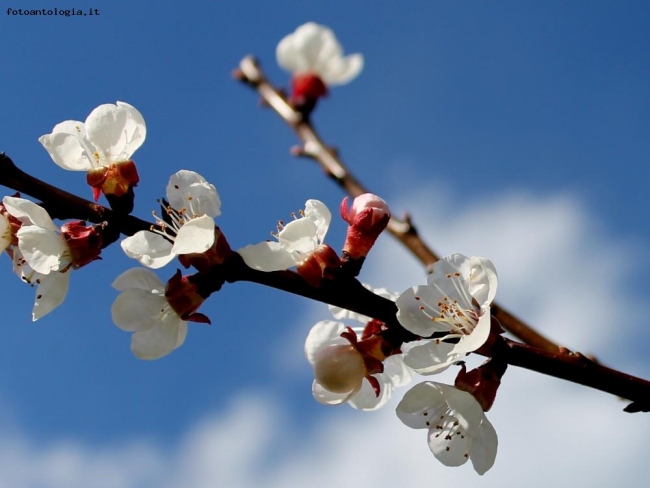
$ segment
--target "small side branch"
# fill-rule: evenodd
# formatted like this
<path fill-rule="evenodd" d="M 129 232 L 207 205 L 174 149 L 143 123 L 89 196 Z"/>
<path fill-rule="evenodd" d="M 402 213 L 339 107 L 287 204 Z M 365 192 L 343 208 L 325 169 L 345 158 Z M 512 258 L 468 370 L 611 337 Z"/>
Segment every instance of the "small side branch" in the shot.
<path fill-rule="evenodd" d="M 328 177 L 332 179 L 350 196 L 355 197 L 370 192 L 347 168 L 334 149 L 325 144 L 309 120 L 305 119 L 302 114 L 291 107 L 283 93 L 269 82 L 256 60 L 251 56 L 247 56 L 240 63 L 239 69 L 235 70 L 234 77 L 257 91 L 265 103 L 269 106 L 294 130 L 303 145 L 292 149 L 294 155 L 308 157 L 317 162 Z M 401 219 L 392 216 L 386 229 L 409 250 L 426 268 L 429 273 L 433 265 L 439 258 L 421 238 L 409 215 Z M 494 304 L 495 315 L 502 327 L 527 344 L 546 351 L 557 352 L 561 350 L 559 346 L 498 305 Z"/>

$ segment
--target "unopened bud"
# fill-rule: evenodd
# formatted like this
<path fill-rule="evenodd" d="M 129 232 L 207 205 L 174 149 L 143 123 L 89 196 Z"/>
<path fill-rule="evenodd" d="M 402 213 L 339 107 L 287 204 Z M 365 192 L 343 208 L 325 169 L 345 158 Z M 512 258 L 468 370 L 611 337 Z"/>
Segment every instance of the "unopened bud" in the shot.
<path fill-rule="evenodd" d="M 343 250 L 346 255 L 355 260 L 365 257 L 374 244 L 378 236 L 386 227 L 390 218 L 390 211 L 386 202 L 375 194 L 367 193 L 355 198 L 350 209 L 348 205 L 349 197 L 344 198 L 340 207 L 340 215 L 349 225 Z"/>
<path fill-rule="evenodd" d="M 351 345 L 334 345 L 328 346 L 320 350 L 317 354 L 314 361 L 314 375 L 316 380 L 327 390 L 334 393 L 346 393 L 358 388 L 364 377 L 368 374 L 365 365 L 362 355 Z"/>
<path fill-rule="evenodd" d="M 328 88 L 320 77 L 312 73 L 305 73 L 301 74 L 294 74 L 291 81 L 291 95 L 289 102 L 293 108 L 307 116 L 314 109 L 319 98 L 324 97 L 328 95 Z"/>
<path fill-rule="evenodd" d="M 95 260 L 101 259 L 100 255 L 103 242 L 103 225 L 97 225 L 87 226 L 85 221 L 75 221 L 66 223 L 61 226 L 61 233 L 65 240 L 70 252 L 72 263 L 74 268 L 79 268 Z"/>

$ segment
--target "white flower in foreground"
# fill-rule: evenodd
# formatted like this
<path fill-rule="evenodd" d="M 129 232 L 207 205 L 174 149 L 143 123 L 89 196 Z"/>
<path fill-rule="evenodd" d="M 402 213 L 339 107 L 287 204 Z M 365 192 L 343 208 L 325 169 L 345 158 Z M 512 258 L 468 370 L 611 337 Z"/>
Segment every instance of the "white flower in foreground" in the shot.
<path fill-rule="evenodd" d="M 347 327 L 341 322 L 325 320 L 315 324 L 310 331 L 305 343 L 305 355 L 314 369 L 315 378 L 312 387 L 312 393 L 317 401 L 324 404 L 335 405 L 347 402 L 353 407 L 360 410 L 375 410 L 386 404 L 390 398 L 394 389 L 409 383 L 412 374 L 405 366 L 400 355 L 393 355 L 383 360 L 383 373 L 374 370 L 382 361 L 363 355 L 349 340 L 340 334 L 354 334 L 357 341 L 361 341 L 361 330 Z"/>
<path fill-rule="evenodd" d="M 113 288 L 121 292 L 112 305 L 111 312 L 114 323 L 120 328 L 126 331 L 133 332 L 131 343 L 131 349 L 138 358 L 145 359 L 157 359 L 169 353 L 176 348 L 183 344 L 187 333 L 187 322 L 181 319 L 171 306 L 165 297 L 165 285 L 159 279 L 154 272 L 144 268 L 133 268 L 118 276 L 112 284 Z"/>
<path fill-rule="evenodd" d="M 498 442 L 496 431 L 488 420 L 479 404 L 471 394 L 447 385 L 431 382 L 423 382 L 410 389 L 398 405 L 396 411 L 398 417 L 407 426 L 416 429 L 428 429 L 428 441 L 430 449 L 436 458 L 446 466 L 460 466 L 470 459 L 476 472 L 481 476 L 492 467 L 496 457 Z"/>
<path fill-rule="evenodd" d="M 4 251 L 10 245 L 12 241 L 12 237 L 11 226 L 8 218 L 4 214 L 0 213 L 0 252 Z"/>
<path fill-rule="evenodd" d="M 317 200 L 310 199 L 306 202 L 304 211 L 301 217 L 283 226 L 276 236 L 278 242 L 265 241 L 255 245 L 249 245 L 237 251 L 249 267 L 265 272 L 285 270 L 303 263 L 322 245 L 331 220 L 331 212 L 323 203 Z"/>
<path fill-rule="evenodd" d="M 4 197 L 3 204 L 9 214 L 21 222 L 21 227 L 17 230 L 18 248 L 11 249 L 14 271 L 24 282 L 37 287 L 32 317 L 34 322 L 61 304 L 66 296 L 69 284 L 69 272 L 72 262 L 72 256 L 69 247 L 45 209 L 28 200 L 15 197 Z"/>
<path fill-rule="evenodd" d="M 489 336 L 491 325 L 490 305 L 496 293 L 497 285 L 497 273 L 492 263 L 487 259 L 479 257 L 467 257 L 460 254 L 454 254 L 445 257 L 434 264 L 433 272 L 428 278 L 428 285 L 417 286 L 407 290 L 397 299 L 398 320 L 406 329 L 421 337 L 428 337 L 435 333 L 444 333 L 443 337 L 428 341 L 421 345 L 414 343 L 405 350 L 405 363 L 420 374 L 433 374 L 441 371 L 467 354 L 481 347 Z M 455 343 L 441 342 L 446 339 L 455 340 Z"/>
<path fill-rule="evenodd" d="M 343 56 L 343 50 L 331 29 L 315 23 L 309 22 L 298 27 L 295 32 L 284 37 L 277 46 L 276 53 L 278 64 L 286 70 L 298 75 L 312 74 L 317 76 L 328 86 L 348 83 L 360 73 L 363 67 L 363 57 L 360 53 Z"/>
<path fill-rule="evenodd" d="M 201 175 L 192 171 L 182 170 L 171 176 L 166 189 L 167 201 L 169 205 L 166 211 L 165 221 L 157 218 L 157 225 L 149 231 L 141 231 L 121 241 L 121 247 L 128 256 L 137 260 L 143 265 L 154 269 L 162 267 L 179 255 L 206 252 L 215 242 L 215 224 L 213 219 L 221 214 L 220 209 L 221 204 L 219 196 L 214 186 L 206 181 Z"/>
<path fill-rule="evenodd" d="M 52 133 L 41 136 L 38 140 L 48 152 L 56 164 L 67 170 L 78 171 L 88 171 L 108 166 L 112 164 L 129 160 L 134 152 L 139 148 L 146 138 L 146 127 L 142 115 L 133 106 L 119 101 L 115 104 L 103 104 L 94 109 L 89 115 L 84 122 L 69 120 L 60 123 L 55 126 Z"/>

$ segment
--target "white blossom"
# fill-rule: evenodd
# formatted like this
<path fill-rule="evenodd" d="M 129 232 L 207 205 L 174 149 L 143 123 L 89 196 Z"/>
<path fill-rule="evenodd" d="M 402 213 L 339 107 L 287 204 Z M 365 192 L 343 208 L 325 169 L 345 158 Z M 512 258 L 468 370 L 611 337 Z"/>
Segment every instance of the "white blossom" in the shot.
<path fill-rule="evenodd" d="M 186 170 L 182 170 L 171 176 L 166 189 L 167 201 L 170 205 L 166 210 L 169 223 L 157 218 L 157 224 L 149 231 L 141 231 L 121 241 L 121 247 L 128 256 L 137 260 L 145 266 L 156 269 L 165 265 L 179 255 L 206 252 L 215 242 L 215 227 L 214 218 L 220 215 L 221 202 L 215 187 L 197 173 Z"/>
<path fill-rule="evenodd" d="M 165 285 L 159 279 L 154 272 L 144 268 L 133 268 L 119 275 L 112 284 L 113 288 L 121 292 L 112 305 L 111 312 L 114 323 L 123 330 L 133 332 L 131 343 L 131 349 L 136 356 L 141 359 L 156 359 L 166 355 L 176 348 L 183 344 L 187 333 L 187 322 L 181 319 L 172 308 L 165 297 Z"/>
<path fill-rule="evenodd" d="M 428 278 L 428 284 L 411 288 L 402 293 L 396 302 L 398 309 L 398 321 L 408 330 L 421 337 L 425 338 L 435 333 L 443 333 L 442 337 L 428 341 L 411 343 L 405 347 L 405 363 L 420 374 L 431 374 L 440 372 L 469 353 L 481 347 L 488 338 L 491 326 L 490 305 L 496 293 L 497 285 L 497 276 L 495 268 L 489 260 L 481 257 L 467 257 L 460 254 L 454 254 L 445 257 L 434 264 L 433 272 Z"/>
<path fill-rule="evenodd" d="M 398 418 L 408 427 L 428 430 L 428 444 L 435 457 L 446 466 L 461 466 L 470 459 L 476 472 L 482 475 L 492 467 L 496 457 L 498 442 L 496 431 L 485 415 L 480 405 L 471 394 L 454 387 L 434 382 L 423 382 L 410 389 L 398 405 L 396 411 Z"/>
<path fill-rule="evenodd" d="M 146 128 L 144 120 L 139 111 L 127 103 L 119 101 L 115 104 L 103 104 L 94 109 L 89 115 L 84 122 L 69 120 L 57 124 L 53 129 L 52 133 L 41 136 L 38 140 L 48 152 L 55 163 L 66 170 L 79 171 L 88 171 L 128 160 L 144 141 L 146 136 Z"/>
<path fill-rule="evenodd" d="M 318 76 L 327 86 L 346 84 L 356 77 L 361 71 L 363 67 L 363 57 L 360 53 L 343 56 L 343 50 L 334 33 L 328 28 L 315 23 L 309 22 L 298 27 L 295 32 L 284 37 L 277 46 L 276 55 L 278 63 L 281 67 L 295 75 L 312 74 Z"/>
<path fill-rule="evenodd" d="M 284 270 L 300 264 L 306 260 L 323 242 L 331 220 L 331 213 L 324 203 L 311 199 L 306 202 L 304 211 L 302 216 L 283 226 L 276 236 L 278 242 L 267 241 L 253 245 L 249 245 L 237 251 L 249 267 L 266 272 Z"/>

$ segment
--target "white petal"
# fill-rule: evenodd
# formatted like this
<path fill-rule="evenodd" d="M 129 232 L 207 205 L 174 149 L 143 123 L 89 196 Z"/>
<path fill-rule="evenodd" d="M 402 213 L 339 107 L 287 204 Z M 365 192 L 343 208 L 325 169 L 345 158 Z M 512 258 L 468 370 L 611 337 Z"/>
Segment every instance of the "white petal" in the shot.
<path fill-rule="evenodd" d="M 317 229 L 315 223 L 306 218 L 301 218 L 288 223 L 278 234 L 278 241 L 282 248 L 289 252 L 297 252 L 306 256 L 315 250 L 319 243 L 316 235 Z"/>
<path fill-rule="evenodd" d="M 220 209 L 221 205 L 220 198 L 214 186 L 206 181 L 201 175 L 192 171 L 182 170 L 171 176 L 166 189 L 167 200 L 171 207 L 177 210 L 186 209 L 191 216 L 207 215 L 214 218 L 221 214 Z"/>
<path fill-rule="evenodd" d="M 399 387 L 404 386 L 411 381 L 412 375 L 410 368 L 404 363 L 404 356 L 400 354 L 389 356 L 384 362 L 384 371 L 381 375 L 382 377 L 386 377 L 391 385 L 395 387 Z"/>
<path fill-rule="evenodd" d="M 470 285 L 469 289 L 470 293 L 477 301 L 480 307 L 486 306 L 490 304 L 496 295 L 498 279 L 497 273 L 495 268 L 491 261 L 485 258 L 479 257 L 469 257 L 470 265 Z"/>
<path fill-rule="evenodd" d="M 181 346 L 184 342 L 186 338 L 188 330 L 188 323 L 185 321 L 181 321 L 178 327 L 178 333 L 176 343 L 174 347 L 174 349 L 175 349 Z"/>
<path fill-rule="evenodd" d="M 461 431 L 461 435 L 456 435 L 458 431 L 453 428 L 454 418 L 446 416 L 443 420 L 438 420 L 438 424 L 442 429 L 431 428 L 428 433 L 428 441 L 430 449 L 436 458 L 445 466 L 454 467 L 460 466 L 466 463 L 469 457 L 472 440 L 470 436 Z"/>
<path fill-rule="evenodd" d="M 497 434 L 494 428 L 485 415 L 482 420 L 480 430 L 478 436 L 473 439 L 470 451 L 470 458 L 476 472 L 481 475 L 488 471 L 494 464 L 497 452 L 498 444 Z"/>
<path fill-rule="evenodd" d="M 315 379 L 312 385 L 312 393 L 315 399 L 320 403 L 330 405 L 338 405 L 343 403 L 349 400 L 351 396 L 355 394 L 357 390 L 353 390 L 349 392 L 343 393 L 334 393 L 329 391 L 323 388 Z"/>
<path fill-rule="evenodd" d="M 313 199 L 306 201 L 304 215 L 305 213 L 305 218 L 310 220 L 316 225 L 316 237 L 319 243 L 323 242 L 331 221 L 331 213 L 324 203 Z"/>
<path fill-rule="evenodd" d="M 294 72 L 298 70 L 300 65 L 299 58 L 298 47 L 294 41 L 293 33 L 284 37 L 279 43 L 276 49 L 276 57 L 278 65 L 289 72 Z"/>
<path fill-rule="evenodd" d="M 36 290 L 36 297 L 32 312 L 32 319 L 35 321 L 49 313 L 61 304 L 64 300 L 68 292 L 71 270 L 62 273 L 58 272 L 54 272 L 43 276 L 39 279 L 40 283 Z"/>
<path fill-rule="evenodd" d="M 453 349 L 452 354 L 462 354 L 474 351 L 481 347 L 488 339 L 491 327 L 491 318 L 488 307 L 487 311 L 482 311 L 477 324 L 474 329 L 469 335 L 461 336 L 461 340 L 457 343 Z"/>
<path fill-rule="evenodd" d="M 3 199 L 3 203 L 9 213 L 23 224 L 31 225 L 35 225 L 51 231 L 58 231 L 58 229 L 45 209 L 33 202 L 22 198 L 5 196 Z"/>
<path fill-rule="evenodd" d="M 424 382 L 416 385 L 406 392 L 396 409 L 396 413 L 399 419 L 407 426 L 416 429 L 428 429 L 431 425 L 432 419 L 436 419 L 447 411 L 448 407 L 443 393 L 439 383 L 431 382 Z"/>
<path fill-rule="evenodd" d="M 456 345 L 432 340 L 422 344 L 418 343 L 404 352 L 404 363 L 421 375 L 437 374 L 448 368 L 451 364 L 457 360 L 457 355 L 450 356 Z"/>
<path fill-rule="evenodd" d="M 179 230 L 174 242 L 172 252 L 177 255 L 195 253 L 202 253 L 206 251 L 213 245 L 215 237 L 215 224 L 213 218 L 207 215 L 193 219 L 183 225 Z"/>
<path fill-rule="evenodd" d="M 390 382 L 386 381 L 386 378 L 382 375 L 374 375 L 378 378 L 380 386 L 380 391 L 379 396 L 376 396 L 375 391 L 367 379 L 363 380 L 359 391 L 348 400 L 348 402 L 353 408 L 364 411 L 369 411 L 376 410 L 384 406 L 388 401 L 392 395 L 394 387 Z"/>
<path fill-rule="evenodd" d="M 438 310 L 438 304 L 445 296 L 439 289 L 428 285 L 423 285 L 408 289 L 401 294 L 396 301 L 398 309 L 397 318 L 401 325 L 413 333 L 421 337 L 425 337 L 429 336 L 435 332 L 444 332 L 449 330 L 449 327 L 443 323 L 435 322 L 419 308 L 424 306 L 429 314 L 432 314 L 434 310 Z"/>
<path fill-rule="evenodd" d="M 351 81 L 359 75 L 363 68 L 364 64 L 364 57 L 360 54 L 356 53 L 341 58 L 331 59 L 324 68 L 320 69 L 321 77 L 327 86 L 332 86 L 345 84 Z"/>
<path fill-rule="evenodd" d="M 165 286 L 155 273 L 149 269 L 141 268 L 132 268 L 119 275 L 113 282 L 111 286 L 119 291 L 124 291 L 128 289 L 135 289 L 144 290 L 161 295 L 164 294 Z"/>
<path fill-rule="evenodd" d="M 148 291 L 140 289 L 127 289 L 118 295 L 111 308 L 111 313 L 113 321 L 117 327 L 127 331 L 145 331 L 151 329 L 158 322 L 157 318 L 160 314 L 168 305 L 164 296 L 153 294 Z"/>
<path fill-rule="evenodd" d="M 59 123 L 55 126 L 51 134 L 45 134 L 38 139 L 39 141 L 48 152 L 55 163 L 64 169 L 75 171 L 87 171 L 93 168 L 94 157 L 92 153 L 88 155 L 88 151 L 93 149 L 87 139 L 84 124 L 78 121 L 70 120 Z"/>
<path fill-rule="evenodd" d="M 160 235 L 152 232 L 144 231 L 140 231 L 135 234 L 122 240 L 120 244 L 123 250 L 128 257 L 138 260 L 141 264 L 150 268 L 156 269 L 164 266 L 174 259 L 176 255 L 172 251 L 173 244 Z"/>
<path fill-rule="evenodd" d="M 0 252 L 4 251 L 11 243 L 11 232 L 9 222 L 5 215 L 0 214 Z"/>
<path fill-rule="evenodd" d="M 34 225 L 32 226 L 24 226 L 19 229 L 17 233 L 19 244 L 19 248 L 24 258 L 35 271 L 45 274 L 59 270 L 69 263 L 62 261 L 62 257 L 67 250 L 67 245 L 62 237 L 58 234 L 52 231 Z"/>
<path fill-rule="evenodd" d="M 241 256 L 246 264 L 251 268 L 267 272 L 289 269 L 297 264 L 292 254 L 283 249 L 278 242 L 264 242 L 254 245 L 249 245 L 237 251 Z"/>
<path fill-rule="evenodd" d="M 324 320 L 316 323 L 311 329 L 306 339 L 304 349 L 307 360 L 313 365 L 314 363 L 314 358 L 318 351 L 324 347 L 335 344 L 345 344 L 347 341 L 339 335 L 345 330 L 344 324 L 334 321 Z"/>
<path fill-rule="evenodd" d="M 276 50 L 276 56 L 281 67 L 293 72 L 312 72 L 319 74 L 318 67 L 323 65 L 334 55 L 340 56 L 341 50 L 331 30 L 315 23 L 309 22 L 298 27 L 295 32 L 287 36 L 281 40 Z"/>
<path fill-rule="evenodd" d="M 168 354 L 179 345 L 179 338 L 184 336 L 179 329 L 184 326 L 188 325 L 177 316 L 169 316 L 163 321 L 158 321 L 155 326 L 144 332 L 137 332 L 133 334 L 131 344 L 131 349 L 137 358 L 151 360 L 160 358 Z"/>
<path fill-rule="evenodd" d="M 120 105 L 110 104 L 103 104 L 94 109 L 86 120 L 85 125 L 88 139 L 101 155 L 102 162 L 110 163 L 129 160 L 133 153 L 142 143 L 146 134 L 146 129 L 141 115 L 130 105 L 122 103 Z"/>

